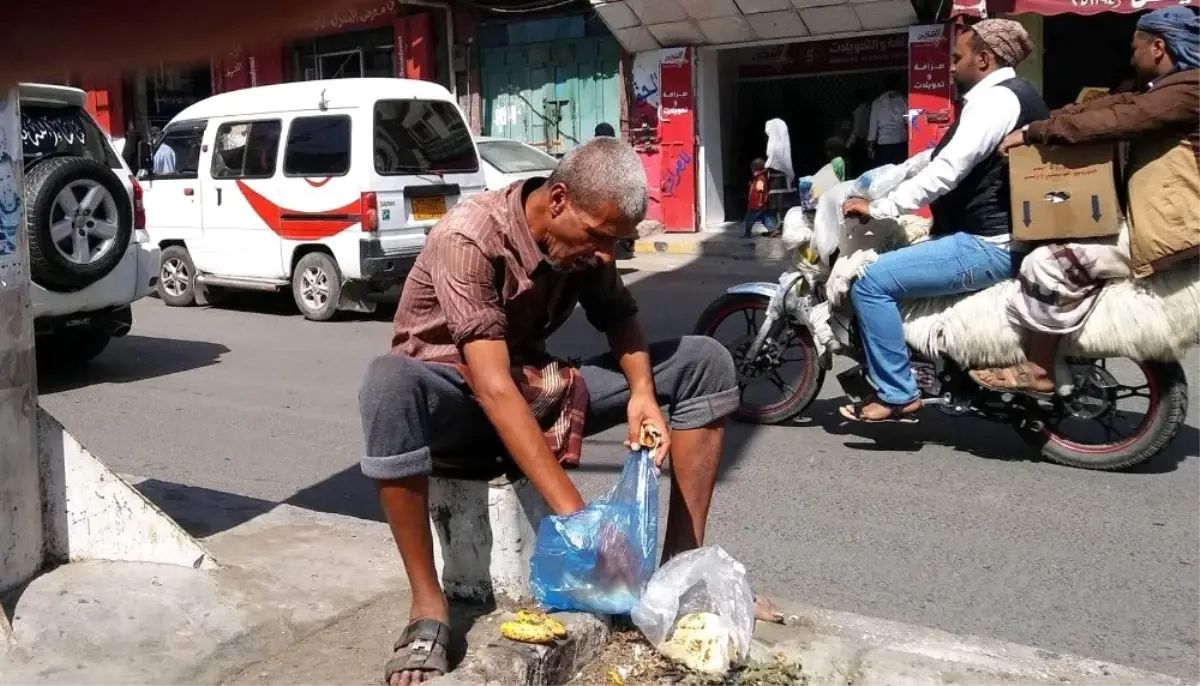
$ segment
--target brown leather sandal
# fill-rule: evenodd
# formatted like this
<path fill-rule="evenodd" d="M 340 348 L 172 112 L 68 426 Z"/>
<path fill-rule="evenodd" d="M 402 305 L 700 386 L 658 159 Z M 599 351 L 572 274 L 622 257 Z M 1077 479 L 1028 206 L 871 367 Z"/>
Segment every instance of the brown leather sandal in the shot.
<path fill-rule="evenodd" d="M 986 389 L 998 392 L 1007 392 L 1027 394 L 1039 398 L 1050 398 L 1054 390 L 1044 391 L 1038 390 L 1033 387 L 1036 382 L 1042 379 L 1048 379 L 1053 383 L 1049 376 L 1035 374 L 1030 364 L 1026 362 L 1015 366 L 998 369 L 972 370 L 968 374 L 977 384 Z"/>
<path fill-rule="evenodd" d="M 410 671 L 425 673 L 426 680 L 449 673 L 449 663 L 447 650 L 451 636 L 451 628 L 439 620 L 426 618 L 414 620 L 405 628 L 393 649 L 393 656 L 386 664 L 383 684 L 389 685 L 393 676 L 399 673 Z"/>

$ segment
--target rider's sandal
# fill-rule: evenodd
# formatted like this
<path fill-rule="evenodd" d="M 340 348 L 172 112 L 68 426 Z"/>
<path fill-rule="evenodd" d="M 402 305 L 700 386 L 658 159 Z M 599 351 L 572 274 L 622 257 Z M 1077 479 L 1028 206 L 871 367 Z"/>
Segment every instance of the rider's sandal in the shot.
<path fill-rule="evenodd" d="M 911 402 L 898 405 L 884 402 L 876 399 L 868 403 L 843 406 L 839 407 L 839 413 L 848 420 L 866 423 L 890 423 L 913 424 L 919 423 L 919 418 L 915 416 L 915 412 L 911 413 L 902 412 Z M 877 404 L 889 409 L 889 414 L 881 418 L 864 417 L 862 413 L 868 404 Z"/>
<path fill-rule="evenodd" d="M 1020 393 L 1040 399 L 1050 399 L 1053 395 L 1053 391 L 1039 391 L 1032 388 L 1032 383 L 1038 379 L 1032 374 L 1029 365 L 1026 363 L 1013 367 L 997 369 L 979 370 L 973 370 L 969 372 L 970 378 L 982 387 L 988 390 L 1001 393 Z M 987 376 L 991 377 L 990 381 Z"/>
<path fill-rule="evenodd" d="M 383 684 L 388 685 L 396 674 L 409 671 L 422 672 L 426 680 L 444 675 L 449 672 L 448 648 L 452 631 L 447 624 L 435 619 L 425 618 L 412 621 L 403 631 L 393 650 L 393 656 L 385 666 Z"/>

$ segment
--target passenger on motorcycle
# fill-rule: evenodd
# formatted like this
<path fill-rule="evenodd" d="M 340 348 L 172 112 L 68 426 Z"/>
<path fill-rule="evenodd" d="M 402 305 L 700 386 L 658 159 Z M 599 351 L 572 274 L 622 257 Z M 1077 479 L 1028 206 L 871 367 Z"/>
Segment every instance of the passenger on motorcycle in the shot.
<path fill-rule="evenodd" d="M 1117 94 L 1061 109 L 1009 136 L 1002 142 L 1000 154 L 1026 144 L 1074 145 L 1101 142 L 1130 141 L 1128 161 L 1122 175 L 1127 189 L 1128 235 L 1113 239 L 1048 244 L 1033 250 L 1021 265 L 1020 289 L 1013 292 L 1006 307 L 1011 322 L 1030 331 L 1026 363 L 1007 368 L 970 372 L 977 383 L 993 390 L 1050 394 L 1056 389 L 1055 358 L 1060 337 L 1080 329 L 1092 311 L 1106 279 L 1149 276 L 1197 255 L 1200 237 L 1200 85 L 1200 17 L 1188 7 L 1169 7 L 1141 16 L 1134 34 L 1132 64 L 1144 88 L 1141 92 Z"/>
<path fill-rule="evenodd" d="M 929 204 L 933 215 L 932 239 L 881 255 L 855 283 L 850 293 L 859 324 L 870 378 L 878 394 L 867 404 L 842 406 L 839 412 L 848 419 L 869 422 L 913 422 L 923 403 L 913 375 L 897 300 L 904 298 L 934 297 L 981 290 L 1014 276 L 1014 247 L 1011 243 L 1010 193 L 1007 160 L 996 151 L 1002 140 L 1016 129 L 1045 118 L 1050 112 L 1038 92 L 1027 82 L 1017 77 L 1014 68 L 1032 52 L 1032 42 L 1024 28 L 1013 20 L 987 19 L 960 33 L 954 45 L 951 73 L 963 103 L 958 119 L 934 151 L 932 159 L 924 169 L 885 196 L 869 203 L 858 197 L 845 202 L 842 209 L 847 216 L 862 218 L 895 218 Z"/>

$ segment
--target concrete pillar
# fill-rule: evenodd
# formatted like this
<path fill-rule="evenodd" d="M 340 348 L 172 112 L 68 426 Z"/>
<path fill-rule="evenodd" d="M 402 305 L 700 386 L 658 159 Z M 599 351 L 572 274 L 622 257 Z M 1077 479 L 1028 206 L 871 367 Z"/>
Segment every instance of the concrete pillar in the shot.
<path fill-rule="evenodd" d="M 443 587 L 448 597 L 480 603 L 502 600 L 520 603 L 530 600 L 529 581 L 530 560 L 535 546 L 537 527 L 549 511 L 542 498 L 527 480 L 500 477 L 487 482 L 434 477 L 430 479 L 430 516 L 440 544 L 437 562 L 442 573 Z"/>
<path fill-rule="evenodd" d="M 0 592 L 25 582 L 37 571 L 43 560 L 43 513 L 39 474 L 39 460 L 36 441 L 36 380 L 28 255 L 22 207 L 22 162 L 18 94 L 15 88 L 8 93 L 0 92 L 0 224 L 4 234 L 0 241 Z"/>

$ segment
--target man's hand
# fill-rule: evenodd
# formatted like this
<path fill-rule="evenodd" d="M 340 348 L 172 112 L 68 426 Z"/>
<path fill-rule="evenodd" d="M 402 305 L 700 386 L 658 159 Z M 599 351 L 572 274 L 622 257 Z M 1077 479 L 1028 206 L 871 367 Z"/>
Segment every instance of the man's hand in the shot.
<path fill-rule="evenodd" d="M 996 152 L 1003 156 L 1008 156 L 1009 151 L 1013 148 L 1020 147 L 1025 145 L 1024 135 L 1024 131 L 1019 129 L 1007 135 L 1000 144 Z"/>
<path fill-rule="evenodd" d="M 552 511 L 558 515 L 571 514 L 583 508 L 584 502 L 579 492 L 548 448 L 542 431 L 514 380 L 506 342 L 502 340 L 473 340 L 463 345 L 463 355 L 469 369 L 471 389 L 491 424 L 516 464 L 542 496 Z"/>
<path fill-rule="evenodd" d="M 874 160 L 876 153 L 876 146 L 875 142 L 869 142 L 867 148 L 867 154 L 868 158 Z"/>
<path fill-rule="evenodd" d="M 848 218 L 858 218 L 860 222 L 865 223 L 871 219 L 869 204 L 865 199 L 859 198 L 850 198 L 843 203 L 842 208 L 843 214 Z"/>
<path fill-rule="evenodd" d="M 648 446 L 642 445 L 642 432 L 645 427 L 653 427 L 658 435 L 659 442 L 653 454 L 656 467 L 661 467 L 669 453 L 670 447 L 670 435 L 666 420 L 654 395 L 643 392 L 632 394 L 627 407 L 627 414 L 629 431 L 627 447 L 634 450 Z"/>

